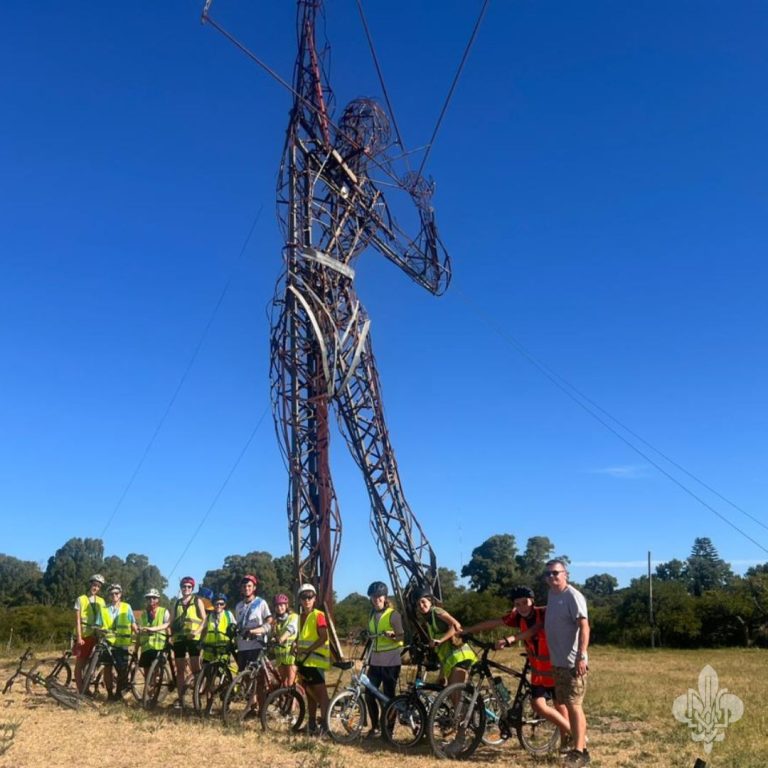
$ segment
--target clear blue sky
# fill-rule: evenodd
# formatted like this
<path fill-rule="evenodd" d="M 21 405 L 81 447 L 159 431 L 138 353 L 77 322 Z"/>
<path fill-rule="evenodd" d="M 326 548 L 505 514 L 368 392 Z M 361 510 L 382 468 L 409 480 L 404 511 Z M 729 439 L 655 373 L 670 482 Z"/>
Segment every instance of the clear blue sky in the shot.
<path fill-rule="evenodd" d="M 574 579 L 609 570 L 624 583 L 641 572 L 648 549 L 657 561 L 686 556 L 695 536 L 708 536 L 739 572 L 768 554 L 723 523 L 585 413 L 517 353 L 500 328 L 616 417 L 761 521 L 768 524 L 767 422 L 768 136 L 768 8 L 760 2 L 535 3 L 494 0 L 429 161 L 441 234 L 453 258 L 454 284 L 436 300 L 374 253 L 358 261 L 357 287 L 370 313 L 389 426 L 409 499 L 444 565 L 459 570 L 474 548 L 491 534 L 548 535 L 574 562 Z M 291 97 L 214 31 L 199 24 L 200 2 L 63 3 L 11 1 L 5 5 L 0 44 L 3 119 L 0 123 L 0 472 L 1 552 L 42 562 L 71 536 L 99 536 L 159 423 L 228 279 L 232 281 L 188 376 L 140 471 L 103 538 L 108 554 L 144 553 L 167 574 L 181 555 L 268 404 L 268 324 L 265 313 L 282 264 L 273 190 Z M 401 128 L 412 147 L 426 143 L 479 7 L 479 2 L 368 2 L 366 10 Z M 172 578 L 220 567 L 225 555 L 259 549 L 287 553 L 286 479 L 269 414 Z M 337 434 L 332 461 L 344 523 L 344 541 L 335 583 L 341 596 L 385 575 L 368 532 L 368 502 L 361 479 Z M 280 72 L 289 77 L 294 55 L 294 4 L 285 0 L 215 0 L 212 13 Z M 339 105 L 358 95 L 380 95 L 353 0 L 327 0 L 333 83 Z M 768 531 L 664 465 L 766 549 Z M 264 207 L 244 257 L 237 257 L 257 212 Z"/>

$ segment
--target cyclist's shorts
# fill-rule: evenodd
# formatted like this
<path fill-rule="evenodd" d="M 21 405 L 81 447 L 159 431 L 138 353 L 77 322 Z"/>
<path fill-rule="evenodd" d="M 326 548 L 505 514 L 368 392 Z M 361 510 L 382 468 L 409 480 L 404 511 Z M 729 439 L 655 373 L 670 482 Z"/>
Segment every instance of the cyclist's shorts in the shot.
<path fill-rule="evenodd" d="M 173 642 L 173 649 L 174 657 L 178 659 L 182 659 L 188 654 L 191 658 L 195 658 L 199 657 L 200 653 L 199 641 L 194 639 L 188 639 L 186 638 Z"/>
<path fill-rule="evenodd" d="M 575 674 L 575 668 L 571 668 L 553 667 L 553 674 L 555 681 L 555 690 L 557 702 L 563 704 L 581 704 L 587 687 L 587 676 L 579 676 Z"/>
<path fill-rule="evenodd" d="M 151 665 L 154 660 L 156 659 L 160 652 L 158 649 L 148 649 L 146 650 L 142 650 L 139 660 L 139 666 L 144 669 L 148 669 Z"/>
<path fill-rule="evenodd" d="M 324 670 L 316 667 L 298 666 L 298 673 L 303 683 L 307 685 L 320 685 L 325 683 Z"/>
<path fill-rule="evenodd" d="M 544 698 L 553 699 L 555 696 L 555 689 L 553 685 L 552 687 L 537 685 L 531 685 L 532 698 Z"/>
<path fill-rule="evenodd" d="M 74 643 L 72 652 L 75 658 L 84 660 L 88 658 L 96 644 L 97 640 L 96 636 L 91 636 L 83 638 L 84 643 L 81 647 Z"/>

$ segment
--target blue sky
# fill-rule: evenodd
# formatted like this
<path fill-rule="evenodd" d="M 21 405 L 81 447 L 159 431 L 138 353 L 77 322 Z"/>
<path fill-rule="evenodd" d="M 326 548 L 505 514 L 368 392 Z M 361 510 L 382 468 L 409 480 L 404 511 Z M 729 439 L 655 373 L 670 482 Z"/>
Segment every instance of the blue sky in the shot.
<path fill-rule="evenodd" d="M 429 161 L 441 234 L 453 258 L 454 278 L 448 294 L 435 300 L 374 253 L 358 261 L 357 289 L 369 312 L 389 426 L 410 503 L 429 535 L 441 564 L 458 571 L 476 546 L 493 533 L 513 533 L 522 547 L 529 536 L 548 535 L 574 562 L 574 579 L 609 570 L 623 583 L 642 572 L 647 550 L 658 560 L 687 556 L 695 536 L 708 536 L 737 571 L 768 558 L 768 532 L 663 462 L 663 466 L 758 542 L 743 538 L 580 409 L 516 351 L 511 338 L 614 416 L 763 523 L 768 494 L 766 305 L 768 78 L 768 11 L 763 3 L 514 3 L 493 1 Z M 192 537 L 268 405 L 268 305 L 282 264 L 273 190 L 291 97 L 214 31 L 199 24 L 200 3 L 12 3 L 5 5 L 0 48 L 3 114 L 0 124 L 0 512 L 6 520 L 0 551 L 41 562 L 71 536 L 100 536 L 110 554 L 144 553 L 167 574 L 201 577 L 230 554 L 259 549 L 287 553 L 286 480 L 269 412 L 197 535 Z M 368 18 L 406 144 L 426 144 L 479 7 L 479 2 L 366 2 Z M 335 583 L 341 596 L 385 575 L 368 532 L 368 505 L 361 478 L 336 433 L 332 458 L 345 532 Z M 216 0 L 212 14 L 285 76 L 290 76 L 295 44 L 293 2 Z M 352 0 L 327 0 L 327 31 L 333 47 L 331 75 L 338 106 L 359 95 L 381 96 Z M 104 529 L 161 419 L 226 285 L 228 289 L 161 430 L 112 522 Z M 239 255 L 259 210 L 254 236 Z"/>

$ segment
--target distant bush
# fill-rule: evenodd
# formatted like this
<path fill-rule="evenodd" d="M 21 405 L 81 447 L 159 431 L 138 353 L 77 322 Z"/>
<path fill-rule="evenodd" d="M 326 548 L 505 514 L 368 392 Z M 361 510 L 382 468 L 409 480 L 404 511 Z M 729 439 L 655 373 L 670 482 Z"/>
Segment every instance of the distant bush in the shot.
<path fill-rule="evenodd" d="M 0 610 L 0 641 L 4 646 L 11 638 L 13 646 L 26 643 L 33 644 L 51 644 L 62 647 L 68 643 L 74 626 L 74 611 L 59 607 L 36 605 L 28 605 Z"/>

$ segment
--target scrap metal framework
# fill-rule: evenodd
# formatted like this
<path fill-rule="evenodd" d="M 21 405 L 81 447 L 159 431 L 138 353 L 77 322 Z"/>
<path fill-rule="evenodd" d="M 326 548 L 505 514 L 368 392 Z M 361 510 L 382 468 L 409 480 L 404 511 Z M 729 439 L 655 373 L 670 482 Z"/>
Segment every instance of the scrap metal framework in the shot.
<path fill-rule="evenodd" d="M 285 240 L 283 255 L 285 267 L 275 295 L 272 314 L 270 382 L 276 429 L 289 474 L 288 519 L 297 580 L 314 583 L 327 606 L 333 596 L 333 574 L 341 539 L 341 519 L 329 465 L 329 415 L 332 407 L 349 448 L 364 477 L 371 504 L 371 528 L 397 596 L 408 617 L 413 619 L 412 590 L 427 585 L 440 595 L 435 554 L 405 498 L 382 407 L 381 389 L 370 337 L 371 321 L 354 291 L 354 262 L 366 248 L 376 250 L 403 270 L 413 280 L 437 296 L 447 288 L 450 278 L 450 260 L 440 240 L 430 202 L 433 186 L 413 171 L 398 177 L 387 151 L 390 145 L 390 122 L 384 109 L 370 98 L 354 99 L 344 108 L 337 124 L 332 121 L 333 98 L 326 70 L 329 46 L 317 43 L 317 21 L 323 11 L 323 0 L 297 0 L 298 52 L 291 89 L 294 97 L 277 184 L 278 215 Z M 377 178 L 410 194 L 420 224 L 414 236 L 407 235 L 393 219 Z"/>

